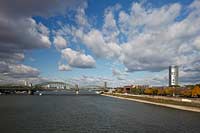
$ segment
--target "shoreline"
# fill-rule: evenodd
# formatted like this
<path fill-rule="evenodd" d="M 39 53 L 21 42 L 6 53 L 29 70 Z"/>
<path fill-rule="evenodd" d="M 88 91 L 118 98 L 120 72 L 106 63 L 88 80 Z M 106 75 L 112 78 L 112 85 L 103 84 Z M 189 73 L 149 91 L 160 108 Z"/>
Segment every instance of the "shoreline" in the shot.
<path fill-rule="evenodd" d="M 115 96 L 111 94 L 104 94 L 106 93 L 100 95 L 105 96 L 106 96 L 114 98 L 118 98 L 119 99 L 133 101 L 147 104 L 151 104 L 153 105 L 166 107 L 176 109 L 187 111 L 197 112 L 200 113 L 200 108 L 196 107 L 184 106 L 180 105 L 176 105 L 172 104 L 162 103 L 154 102 L 146 100 L 138 99 L 132 97 L 130 98 L 124 97 L 119 95 Z"/>

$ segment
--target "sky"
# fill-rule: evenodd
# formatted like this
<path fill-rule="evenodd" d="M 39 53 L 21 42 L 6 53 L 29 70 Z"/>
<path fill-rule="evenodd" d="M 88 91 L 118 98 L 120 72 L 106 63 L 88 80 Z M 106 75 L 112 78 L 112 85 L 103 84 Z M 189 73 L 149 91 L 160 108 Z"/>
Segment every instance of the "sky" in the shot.
<path fill-rule="evenodd" d="M 0 0 L 0 83 L 21 83 L 28 81 L 35 84 L 48 81 L 63 81 L 71 84 L 88 85 L 102 85 L 106 80 L 109 86 L 120 86 L 133 84 L 144 85 L 155 85 L 159 86 L 168 85 L 168 67 L 171 65 L 179 65 L 179 84 L 192 84 L 199 83 L 200 79 L 200 0 L 118 0 L 59 0 L 55 1 L 43 0 L 41 4 L 41 0 Z"/>

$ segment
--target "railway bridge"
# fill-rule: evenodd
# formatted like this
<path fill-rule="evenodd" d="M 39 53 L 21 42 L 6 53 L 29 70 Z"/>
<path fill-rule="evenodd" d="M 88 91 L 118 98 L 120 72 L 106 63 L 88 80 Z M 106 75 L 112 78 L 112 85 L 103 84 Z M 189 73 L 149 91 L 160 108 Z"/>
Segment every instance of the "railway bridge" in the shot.
<path fill-rule="evenodd" d="M 87 87 L 87 86 L 79 88 L 77 84 L 74 85 L 62 82 L 45 82 L 43 83 L 37 84 L 33 86 L 19 85 L 0 85 L 0 94 L 12 94 L 23 93 L 27 93 L 31 95 L 34 95 L 35 92 L 40 91 L 53 91 L 58 90 L 56 91 L 63 90 L 68 90 L 75 91 L 77 95 L 79 93 L 79 89 L 95 90 L 96 91 L 104 90 L 105 89 L 105 85 L 104 87 L 100 86 L 97 86 L 91 85 Z"/>

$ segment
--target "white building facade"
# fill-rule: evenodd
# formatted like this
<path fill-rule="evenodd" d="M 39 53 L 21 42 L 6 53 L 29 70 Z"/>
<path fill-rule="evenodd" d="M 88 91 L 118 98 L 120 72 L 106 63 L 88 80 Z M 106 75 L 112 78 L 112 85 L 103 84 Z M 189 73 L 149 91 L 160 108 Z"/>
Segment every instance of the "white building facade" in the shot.
<path fill-rule="evenodd" d="M 178 85 L 178 80 L 179 72 L 178 68 L 179 70 L 178 66 L 169 66 L 169 86 L 174 86 Z"/>

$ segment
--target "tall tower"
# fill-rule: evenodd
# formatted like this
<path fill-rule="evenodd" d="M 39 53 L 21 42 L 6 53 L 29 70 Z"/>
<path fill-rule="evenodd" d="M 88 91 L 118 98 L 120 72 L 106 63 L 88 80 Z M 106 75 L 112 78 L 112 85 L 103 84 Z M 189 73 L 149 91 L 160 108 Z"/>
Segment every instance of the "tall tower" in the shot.
<path fill-rule="evenodd" d="M 178 66 L 169 66 L 169 86 L 173 86 L 178 85 Z"/>
<path fill-rule="evenodd" d="M 107 82 L 104 82 L 104 88 L 106 91 L 107 87 Z"/>

